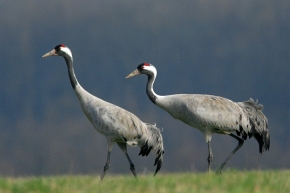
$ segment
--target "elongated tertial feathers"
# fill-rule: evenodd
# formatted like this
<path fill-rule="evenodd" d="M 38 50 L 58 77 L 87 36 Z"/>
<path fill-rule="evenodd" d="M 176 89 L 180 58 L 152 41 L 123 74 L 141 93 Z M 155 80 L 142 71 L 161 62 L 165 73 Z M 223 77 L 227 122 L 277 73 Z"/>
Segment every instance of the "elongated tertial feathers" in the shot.
<path fill-rule="evenodd" d="M 162 165 L 163 161 L 164 148 L 163 147 L 163 139 L 159 129 L 155 126 L 157 125 L 148 124 L 146 123 L 147 128 L 149 132 L 149 134 L 147 139 L 144 144 L 141 148 L 139 155 L 146 156 L 150 153 L 151 149 L 155 154 L 156 158 L 155 160 L 154 167 L 156 164 L 156 170 L 154 174 L 154 177 L 160 169 Z"/>
<path fill-rule="evenodd" d="M 257 141 L 258 141 L 259 145 L 259 152 L 261 153 L 265 151 L 269 150 L 270 144 L 270 136 L 268 128 L 268 121 L 266 117 L 262 112 L 263 108 L 263 104 L 258 104 L 258 101 L 254 101 L 251 97 L 248 101 L 240 102 L 238 104 L 248 116 L 250 121 L 251 126 L 251 130 L 250 137 L 252 134 Z"/>

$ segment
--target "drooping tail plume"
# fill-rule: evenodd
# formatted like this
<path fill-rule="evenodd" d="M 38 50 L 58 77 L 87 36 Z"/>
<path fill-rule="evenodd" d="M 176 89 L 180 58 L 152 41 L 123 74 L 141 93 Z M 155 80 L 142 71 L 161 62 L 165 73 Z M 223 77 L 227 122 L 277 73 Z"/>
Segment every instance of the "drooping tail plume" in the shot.
<path fill-rule="evenodd" d="M 139 155 L 146 156 L 150 153 L 151 149 L 155 154 L 156 158 L 155 160 L 154 167 L 156 164 L 156 170 L 154 174 L 154 177 L 160 169 L 162 165 L 163 161 L 164 148 L 163 145 L 163 139 L 159 129 L 154 125 L 145 123 L 149 132 L 148 138 L 147 138 L 145 143 L 144 144 L 141 148 Z"/>
<path fill-rule="evenodd" d="M 251 126 L 250 137 L 252 134 L 257 141 L 258 141 L 259 145 L 259 152 L 261 153 L 270 149 L 270 136 L 268 128 L 268 120 L 264 114 L 262 112 L 263 108 L 263 104 L 258 104 L 258 101 L 254 101 L 251 97 L 248 101 L 240 102 L 238 104 L 244 111 L 248 116 L 250 121 Z"/>

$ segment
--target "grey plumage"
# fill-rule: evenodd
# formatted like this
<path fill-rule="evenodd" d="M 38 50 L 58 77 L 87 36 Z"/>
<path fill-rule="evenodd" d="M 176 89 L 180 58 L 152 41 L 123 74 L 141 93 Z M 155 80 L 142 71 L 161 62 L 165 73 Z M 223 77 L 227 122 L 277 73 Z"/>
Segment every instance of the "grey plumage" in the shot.
<path fill-rule="evenodd" d="M 81 86 L 78 82 L 74 73 L 72 58 L 72 54 L 69 48 L 62 44 L 55 47 L 52 51 L 47 53 L 42 57 L 53 56 L 62 56 L 65 60 L 67 65 L 71 84 L 78 98 L 83 111 L 94 127 L 98 132 L 106 137 L 108 145 L 108 150 L 107 161 L 102 174 L 101 179 L 103 179 L 110 166 L 110 154 L 115 142 L 125 154 L 130 164 L 130 168 L 134 176 L 136 177 L 135 168 L 127 152 L 127 144 L 131 146 L 140 146 L 140 155 L 147 156 L 151 150 L 155 153 L 156 158 L 154 164 L 156 167 L 155 176 L 162 166 L 164 152 L 162 136 L 159 129 L 154 125 L 142 122 L 137 116 L 128 111 L 94 96 L 81 87 Z"/>
<path fill-rule="evenodd" d="M 208 169 L 210 172 L 213 156 L 211 146 L 211 138 L 214 133 L 226 134 L 234 138 L 239 141 L 238 145 L 231 153 L 217 171 L 217 173 L 220 173 L 226 163 L 243 144 L 244 140 L 253 136 L 259 142 L 259 152 L 261 153 L 269 149 L 270 145 L 270 136 L 268 128 L 268 120 L 262 112 L 263 108 L 263 105 L 259 104 L 252 99 L 251 98 L 247 101 L 237 103 L 225 98 L 211 95 L 191 94 L 180 94 L 161 96 L 155 93 L 153 89 L 153 85 L 157 74 L 157 69 L 151 64 L 147 63 L 143 63 L 138 66 L 136 70 L 130 74 L 125 78 L 129 78 L 140 74 L 144 74 L 148 76 L 148 81 L 147 83 L 146 92 L 150 100 L 156 105 L 168 112 L 173 118 L 178 119 L 192 127 L 196 128 L 202 132 L 208 145 L 209 156 L 208 157 Z M 242 137 L 242 139 L 233 134 L 234 131 L 237 135 Z"/>

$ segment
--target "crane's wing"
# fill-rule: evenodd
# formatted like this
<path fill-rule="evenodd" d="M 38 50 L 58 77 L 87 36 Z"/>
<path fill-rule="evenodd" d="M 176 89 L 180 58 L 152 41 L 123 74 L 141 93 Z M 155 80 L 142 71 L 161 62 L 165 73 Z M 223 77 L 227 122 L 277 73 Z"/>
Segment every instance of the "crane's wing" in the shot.
<path fill-rule="evenodd" d="M 173 117 L 182 121 L 185 123 L 202 131 L 205 129 L 208 130 L 212 130 L 212 132 L 221 133 L 229 133 L 239 129 L 239 125 L 241 121 L 240 115 L 242 113 L 240 108 L 237 104 L 232 101 L 222 97 L 215 96 L 209 95 L 187 94 L 181 94 L 179 95 L 169 95 L 162 99 L 162 103 L 157 104 L 162 108 L 169 112 Z"/>

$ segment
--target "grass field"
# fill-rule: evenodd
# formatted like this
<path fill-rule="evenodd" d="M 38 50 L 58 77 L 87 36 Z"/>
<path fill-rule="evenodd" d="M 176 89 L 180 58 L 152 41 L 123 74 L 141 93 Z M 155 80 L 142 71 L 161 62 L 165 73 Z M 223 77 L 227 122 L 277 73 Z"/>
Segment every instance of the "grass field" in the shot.
<path fill-rule="evenodd" d="M 180 173 L 158 174 L 154 177 L 151 175 L 139 175 L 137 180 L 131 175 L 107 175 L 102 183 L 101 181 L 100 183 L 99 176 L 61 176 L 39 177 L 11 178 L 0 177 L 0 192 L 3 193 L 9 192 L 16 193 L 32 193 L 44 192 L 59 193 L 63 192 L 68 193 L 81 193 L 100 192 L 109 193 L 113 192 L 122 193 L 126 192 L 143 193 L 160 193 L 196 192 L 217 193 L 223 192 L 240 193 L 253 193 L 257 192 L 270 193 L 276 193 L 290 192 L 290 170 L 273 171 L 237 171 L 226 171 L 221 175 L 202 173 Z"/>

